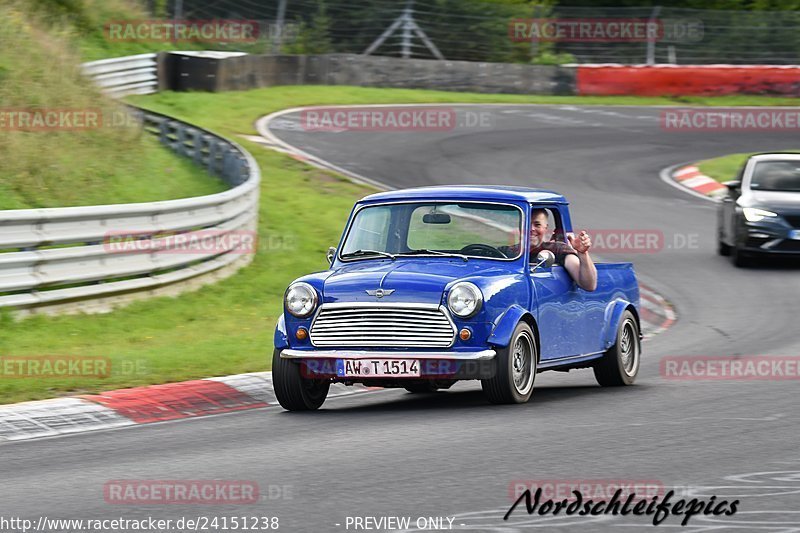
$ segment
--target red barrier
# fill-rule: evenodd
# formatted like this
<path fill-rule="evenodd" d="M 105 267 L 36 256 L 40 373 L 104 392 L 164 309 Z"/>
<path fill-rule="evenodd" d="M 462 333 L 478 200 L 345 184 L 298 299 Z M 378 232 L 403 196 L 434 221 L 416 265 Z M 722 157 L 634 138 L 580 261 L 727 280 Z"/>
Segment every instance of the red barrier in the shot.
<path fill-rule="evenodd" d="M 612 65 L 596 66 L 580 65 L 577 70 L 577 95 L 638 95 L 642 96 L 689 95 L 765 94 L 787 96 L 800 96 L 800 67 L 794 66 L 638 66 Z"/>

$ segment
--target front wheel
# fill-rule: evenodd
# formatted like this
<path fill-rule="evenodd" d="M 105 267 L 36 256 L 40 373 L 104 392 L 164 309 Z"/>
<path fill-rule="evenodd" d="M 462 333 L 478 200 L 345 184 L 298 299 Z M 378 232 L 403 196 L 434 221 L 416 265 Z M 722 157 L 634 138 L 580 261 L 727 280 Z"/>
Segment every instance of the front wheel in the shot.
<path fill-rule="evenodd" d="M 738 268 L 747 268 L 753 266 L 754 261 L 752 256 L 742 250 L 736 246 L 733 246 L 731 252 L 731 256 L 733 264 Z"/>
<path fill-rule="evenodd" d="M 732 247 L 724 242 L 722 236 L 722 232 L 721 228 L 718 232 L 718 240 L 717 251 L 720 256 L 726 256 L 726 257 L 731 255 Z"/>
<path fill-rule="evenodd" d="M 273 354 L 272 375 L 275 395 L 278 401 L 283 408 L 290 411 L 299 411 L 316 410 L 325 402 L 330 386 L 330 382 L 324 379 L 320 380 L 305 378 L 301 375 L 300 364 L 288 359 L 280 358 L 280 350 L 275 349 Z"/>
<path fill-rule="evenodd" d="M 538 349 L 534 335 L 529 325 L 524 322 L 520 322 L 515 329 L 510 342 L 507 346 L 497 350 L 495 376 L 489 379 L 481 380 L 482 389 L 487 398 L 491 403 L 500 404 L 525 403 L 530 399 L 537 370 L 538 356 Z"/>
<path fill-rule="evenodd" d="M 615 344 L 606 351 L 604 356 L 593 368 L 596 379 L 601 386 L 621 386 L 633 384 L 639 371 L 641 350 L 638 325 L 634 316 L 630 310 L 625 310 L 619 325 Z"/>

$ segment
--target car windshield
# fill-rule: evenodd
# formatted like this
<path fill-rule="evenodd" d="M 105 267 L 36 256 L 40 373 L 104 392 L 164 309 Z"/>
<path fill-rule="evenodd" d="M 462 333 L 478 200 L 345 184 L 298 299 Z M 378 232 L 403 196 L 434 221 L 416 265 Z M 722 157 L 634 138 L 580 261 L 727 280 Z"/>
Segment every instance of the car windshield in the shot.
<path fill-rule="evenodd" d="M 502 204 L 460 202 L 421 202 L 377 205 L 360 209 L 353 220 L 340 253 L 341 259 L 388 258 L 405 255 L 451 255 L 464 258 L 475 257 L 498 259 L 519 258 L 522 221 L 521 209 L 512 205 Z"/>
<path fill-rule="evenodd" d="M 750 183 L 751 190 L 768 191 L 783 191 L 800 192 L 800 160 L 793 161 L 772 161 L 760 162 L 756 164 Z"/>

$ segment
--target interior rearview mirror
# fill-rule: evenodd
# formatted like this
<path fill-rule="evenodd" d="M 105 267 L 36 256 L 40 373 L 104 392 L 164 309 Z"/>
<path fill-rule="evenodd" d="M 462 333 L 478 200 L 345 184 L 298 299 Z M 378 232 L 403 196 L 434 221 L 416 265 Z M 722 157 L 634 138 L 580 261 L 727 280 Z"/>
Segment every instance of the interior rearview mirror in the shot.
<path fill-rule="evenodd" d="M 448 224 L 451 222 L 451 218 L 449 214 L 443 213 L 429 213 L 424 215 L 423 216 L 423 223 L 428 224 Z"/>

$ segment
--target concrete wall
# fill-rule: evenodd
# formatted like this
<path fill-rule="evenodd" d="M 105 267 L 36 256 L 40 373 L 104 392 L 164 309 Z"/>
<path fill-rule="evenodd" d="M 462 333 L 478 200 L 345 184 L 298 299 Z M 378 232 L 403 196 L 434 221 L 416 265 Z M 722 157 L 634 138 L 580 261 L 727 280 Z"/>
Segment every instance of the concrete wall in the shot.
<path fill-rule="evenodd" d="M 174 90 L 197 90 L 216 91 L 239 90 L 278 85 L 305 84 L 344 85 L 430 89 L 492 93 L 531 94 L 574 94 L 575 80 L 575 69 L 567 67 L 449 61 L 423 60 L 341 54 L 314 55 L 310 56 L 252 55 L 219 59 L 201 58 L 171 53 L 166 60 L 168 72 L 172 73 L 168 86 Z"/>

